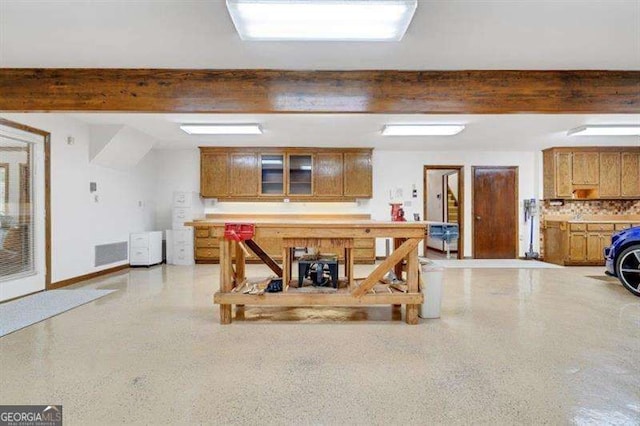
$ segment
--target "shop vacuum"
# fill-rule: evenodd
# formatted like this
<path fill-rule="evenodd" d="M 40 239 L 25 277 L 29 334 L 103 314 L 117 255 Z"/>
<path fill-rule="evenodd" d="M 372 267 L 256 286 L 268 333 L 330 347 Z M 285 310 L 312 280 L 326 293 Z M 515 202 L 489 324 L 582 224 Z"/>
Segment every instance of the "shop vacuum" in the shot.
<path fill-rule="evenodd" d="M 539 258 L 539 253 L 534 251 L 533 247 L 534 231 L 534 227 L 535 217 L 538 212 L 538 208 L 536 199 L 528 199 L 524 201 L 524 206 L 525 224 L 528 220 L 530 223 L 530 239 L 529 250 L 525 254 L 525 259 L 534 260 Z"/>

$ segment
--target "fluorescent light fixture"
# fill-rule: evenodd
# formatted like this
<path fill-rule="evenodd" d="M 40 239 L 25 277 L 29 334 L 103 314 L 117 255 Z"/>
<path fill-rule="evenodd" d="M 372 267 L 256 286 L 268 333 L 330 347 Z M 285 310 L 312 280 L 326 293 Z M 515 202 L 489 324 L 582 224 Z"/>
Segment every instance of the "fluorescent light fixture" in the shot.
<path fill-rule="evenodd" d="M 233 22 L 242 40 L 364 41 L 398 41 L 402 39 L 412 19 L 417 7 L 417 0 L 227 0 L 227 6 Z"/>
<path fill-rule="evenodd" d="M 439 125 L 413 124 L 411 125 L 385 125 L 382 131 L 382 135 L 389 136 L 448 136 L 455 135 L 461 132 L 466 127 L 463 125 Z"/>
<path fill-rule="evenodd" d="M 568 131 L 566 135 L 573 136 L 640 136 L 640 125 L 588 125 L 575 128 Z"/>
<path fill-rule="evenodd" d="M 183 124 L 179 127 L 188 134 L 201 135 L 249 135 L 262 134 L 261 127 L 257 124 Z"/>
<path fill-rule="evenodd" d="M 266 165 L 281 165 L 283 164 L 282 160 L 272 159 L 262 159 L 261 162 Z"/>

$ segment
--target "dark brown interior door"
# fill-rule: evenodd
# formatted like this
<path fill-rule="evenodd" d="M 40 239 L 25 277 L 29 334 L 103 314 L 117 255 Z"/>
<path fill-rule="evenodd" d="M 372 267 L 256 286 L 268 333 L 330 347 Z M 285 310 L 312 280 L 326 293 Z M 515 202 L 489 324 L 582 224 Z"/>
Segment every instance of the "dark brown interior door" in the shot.
<path fill-rule="evenodd" d="M 517 167 L 473 167 L 473 257 L 479 259 L 503 259 L 516 258 L 518 254 L 518 221 L 518 188 Z"/>

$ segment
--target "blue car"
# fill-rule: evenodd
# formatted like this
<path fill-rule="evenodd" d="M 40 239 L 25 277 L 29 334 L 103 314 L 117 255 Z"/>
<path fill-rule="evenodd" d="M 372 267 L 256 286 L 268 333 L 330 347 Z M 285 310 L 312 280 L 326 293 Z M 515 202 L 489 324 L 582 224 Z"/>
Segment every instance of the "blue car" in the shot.
<path fill-rule="evenodd" d="M 618 278 L 626 289 L 635 295 L 640 297 L 640 226 L 621 231 L 613 235 L 611 246 L 605 248 L 604 253 L 606 261 L 606 274 Z"/>

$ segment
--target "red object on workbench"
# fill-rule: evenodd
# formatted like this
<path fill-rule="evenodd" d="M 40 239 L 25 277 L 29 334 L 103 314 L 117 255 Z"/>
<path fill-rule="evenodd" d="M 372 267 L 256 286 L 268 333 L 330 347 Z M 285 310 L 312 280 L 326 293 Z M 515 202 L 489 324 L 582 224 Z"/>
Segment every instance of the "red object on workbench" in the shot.
<path fill-rule="evenodd" d="M 255 224 L 249 223 L 225 223 L 224 235 L 225 239 L 229 240 L 238 241 L 245 241 L 253 238 L 255 234 Z"/>
<path fill-rule="evenodd" d="M 402 207 L 402 203 L 390 203 L 391 207 L 391 217 L 392 221 L 406 222 L 406 219 L 404 216 L 404 211 Z"/>

